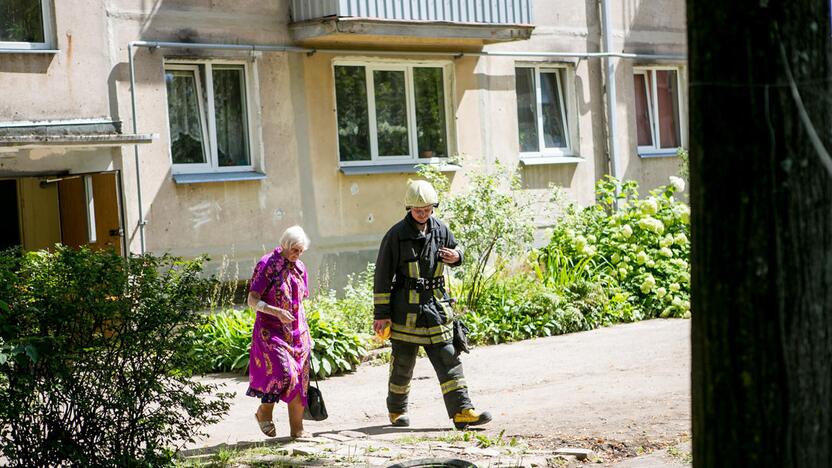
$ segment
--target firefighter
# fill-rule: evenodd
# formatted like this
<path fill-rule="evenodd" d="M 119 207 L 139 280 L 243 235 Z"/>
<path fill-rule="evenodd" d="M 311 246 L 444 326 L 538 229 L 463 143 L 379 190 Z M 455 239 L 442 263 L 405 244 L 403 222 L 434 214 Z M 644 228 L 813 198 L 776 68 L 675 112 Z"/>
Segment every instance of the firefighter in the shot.
<path fill-rule="evenodd" d="M 390 422 L 395 426 L 404 427 L 410 424 L 407 408 L 410 383 L 419 347 L 424 347 L 437 375 L 447 412 L 457 429 L 463 429 L 470 425 L 486 424 L 492 418 L 488 412 L 478 413 L 470 401 L 458 351 L 453 347 L 453 314 L 449 305 L 450 297 L 446 292 L 443 273 L 445 265 L 453 267 L 462 264 L 463 255 L 448 227 L 432 215 L 439 202 L 437 193 L 431 184 L 425 181 L 409 181 L 405 197 L 406 216 L 389 230 L 383 238 L 378 254 L 374 279 L 374 331 L 382 337 L 388 333 L 392 346 L 387 402 Z"/>

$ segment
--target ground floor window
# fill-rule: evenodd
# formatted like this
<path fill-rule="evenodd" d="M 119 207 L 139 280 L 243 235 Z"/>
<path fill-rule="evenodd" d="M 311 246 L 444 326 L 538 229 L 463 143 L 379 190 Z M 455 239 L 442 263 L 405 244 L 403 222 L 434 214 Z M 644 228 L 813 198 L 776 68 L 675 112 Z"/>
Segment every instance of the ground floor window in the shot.
<path fill-rule="evenodd" d="M 245 64 L 208 62 L 195 64 L 179 63 L 168 63 L 165 67 L 165 78 L 167 93 L 171 159 L 175 173 L 252 170 L 247 83 L 247 69 Z"/>
<path fill-rule="evenodd" d="M 639 153 L 645 153 L 672 150 L 682 146 L 681 119 L 681 99 L 679 81 L 679 70 L 671 68 L 637 68 L 634 72 L 634 92 L 637 140 Z"/>
<path fill-rule="evenodd" d="M 449 105 L 447 64 L 421 64 L 337 62 L 334 66 L 335 98 L 336 99 L 339 161 L 342 165 L 376 163 L 399 163 L 413 161 L 423 162 L 446 159 L 449 153 Z"/>

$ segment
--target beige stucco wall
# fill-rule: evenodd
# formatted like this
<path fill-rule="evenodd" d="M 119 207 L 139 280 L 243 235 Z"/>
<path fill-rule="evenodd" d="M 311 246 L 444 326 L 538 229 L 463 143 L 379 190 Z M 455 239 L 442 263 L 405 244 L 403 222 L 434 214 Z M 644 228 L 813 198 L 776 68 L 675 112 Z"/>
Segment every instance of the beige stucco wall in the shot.
<path fill-rule="evenodd" d="M 332 63 L 337 54 L 260 53 L 136 48 L 135 53 L 138 133 L 156 133 L 160 138 L 138 148 L 147 249 L 190 256 L 208 252 L 217 266 L 227 263 L 225 275 L 247 277 L 255 259 L 274 246 L 283 229 L 297 222 L 312 235 L 313 247 L 305 258 L 315 273 L 326 272 L 332 285 L 339 285 L 345 271 L 355 271 L 372 258 L 382 233 L 404 214 L 401 200 L 405 182 L 414 174 L 343 175 L 338 166 Z M 453 175 L 453 190 L 462 191 L 473 172 L 492 168 L 496 160 L 520 170 L 525 190 L 537 201 L 538 223 L 545 226 L 554 214 L 547 203 L 551 183 L 564 188 L 570 198 L 585 206 L 593 202 L 594 181 L 608 172 L 604 66 L 601 59 L 483 57 L 431 58 L 452 64 L 452 149 L 463 158 L 463 170 Z M 0 102 L 0 122 L 24 120 L 102 118 L 124 121 L 125 132 L 132 130 L 127 43 L 134 40 L 186 41 L 224 43 L 290 44 L 287 2 L 170 0 L 148 3 L 143 0 L 112 0 L 104 2 L 85 1 L 71 8 L 56 1 L 58 55 L 0 54 L 0 88 L 17 90 Z M 246 61 L 256 78 L 259 106 L 251 112 L 252 124 L 261 130 L 255 137 L 257 168 L 267 174 L 267 180 L 179 185 L 172 180 L 163 66 L 173 58 L 222 58 Z M 570 69 L 575 148 L 582 162 L 519 168 L 514 68 L 517 64 L 542 61 L 565 63 Z M 74 172 L 122 169 L 128 243 L 132 251 L 139 251 L 137 182 L 132 147 L 85 150 L 41 149 L 0 153 L 0 169 L 24 172 L 68 169 Z M 485 50 L 597 52 L 601 42 L 597 1 L 541 0 L 535 2 L 535 32 L 529 41 L 488 46 Z M 684 54 L 684 3 L 680 0 L 611 2 L 615 47 L 630 52 Z M 632 113 L 632 61 L 616 59 L 618 137 L 616 141 L 624 177 L 639 180 L 646 189 L 663 183 L 677 168 L 676 158 L 642 160 L 636 153 Z M 414 61 L 421 57 L 403 56 L 384 59 Z"/>

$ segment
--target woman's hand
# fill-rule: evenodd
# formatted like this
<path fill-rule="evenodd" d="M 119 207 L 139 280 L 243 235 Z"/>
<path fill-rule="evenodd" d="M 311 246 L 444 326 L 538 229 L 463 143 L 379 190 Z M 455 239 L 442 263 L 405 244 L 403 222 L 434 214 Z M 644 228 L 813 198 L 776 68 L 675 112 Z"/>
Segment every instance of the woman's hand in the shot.
<path fill-rule="evenodd" d="M 276 317 L 284 324 L 290 324 L 294 321 L 294 317 L 291 312 L 287 311 L 287 310 L 269 305 L 266 305 L 263 310 L 263 312 Z"/>
<path fill-rule="evenodd" d="M 289 324 L 293 322 L 294 318 L 293 314 L 289 311 L 266 304 L 265 302 L 261 300 L 261 296 L 257 293 L 252 291 L 249 294 L 247 301 L 248 305 L 256 311 L 258 311 L 277 317 L 283 324 Z"/>

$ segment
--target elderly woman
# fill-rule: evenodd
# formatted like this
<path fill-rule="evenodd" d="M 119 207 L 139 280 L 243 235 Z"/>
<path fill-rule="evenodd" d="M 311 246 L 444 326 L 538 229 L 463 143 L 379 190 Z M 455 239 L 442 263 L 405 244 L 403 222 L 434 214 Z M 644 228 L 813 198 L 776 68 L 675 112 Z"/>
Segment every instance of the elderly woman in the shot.
<path fill-rule="evenodd" d="M 307 393 L 309 378 L 309 360 L 311 341 L 303 307 L 302 300 L 309 295 L 306 268 L 299 258 L 309 246 L 310 240 L 300 226 L 292 226 L 282 234 L 279 247 L 262 257 L 256 265 L 251 281 L 247 303 L 257 311 L 253 331 L 249 370 L 249 388 L 246 395 L 260 398 L 261 403 L 255 415 L 261 431 L 269 437 L 274 437 L 276 433 L 273 417 L 274 404 L 281 400 L 287 403 L 291 438 L 305 437 L 303 429 L 303 413 L 307 403 Z"/>

